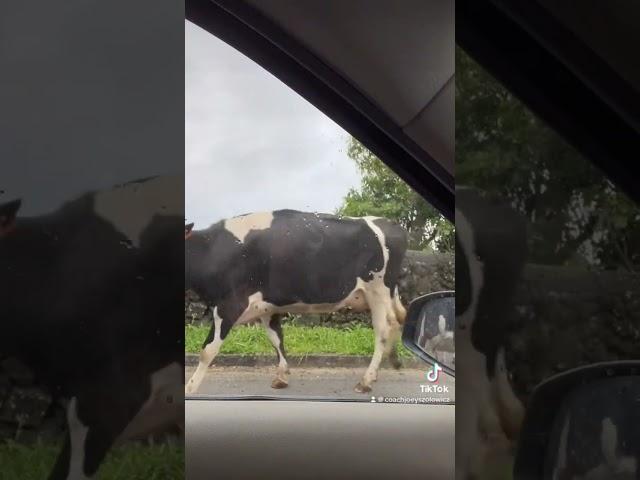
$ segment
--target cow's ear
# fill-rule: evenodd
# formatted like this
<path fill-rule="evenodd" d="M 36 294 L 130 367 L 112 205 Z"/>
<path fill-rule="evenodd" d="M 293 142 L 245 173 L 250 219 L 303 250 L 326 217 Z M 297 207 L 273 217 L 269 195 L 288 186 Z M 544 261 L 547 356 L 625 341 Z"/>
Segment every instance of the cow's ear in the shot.
<path fill-rule="evenodd" d="M 18 212 L 21 205 L 21 201 L 22 200 L 19 199 L 0 205 L 0 237 L 4 236 L 11 232 L 15 226 L 16 217 Z"/>
<path fill-rule="evenodd" d="M 185 224 L 185 238 L 187 238 L 191 233 L 195 223 Z"/>

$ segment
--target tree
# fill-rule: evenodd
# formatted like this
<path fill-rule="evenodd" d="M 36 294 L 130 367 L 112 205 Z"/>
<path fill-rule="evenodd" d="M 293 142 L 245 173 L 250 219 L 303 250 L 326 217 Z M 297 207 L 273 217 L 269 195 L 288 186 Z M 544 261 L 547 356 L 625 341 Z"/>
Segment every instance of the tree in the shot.
<path fill-rule="evenodd" d="M 489 194 L 507 198 L 528 219 L 530 227 L 530 261 L 534 263 L 565 265 L 571 264 L 608 269 L 622 268 L 631 271 L 640 269 L 640 210 L 588 161 L 531 113 L 528 109 L 461 50 L 456 50 L 456 183 L 476 187 Z"/>
<path fill-rule="evenodd" d="M 351 189 L 345 197 L 342 205 L 336 213 L 347 216 L 364 216 L 369 215 L 385 217 L 396 221 L 409 232 L 409 248 L 419 250 L 454 251 L 454 227 L 436 210 L 356 139 L 350 137 L 347 154 L 356 164 L 361 174 L 361 183 L 360 188 Z"/>

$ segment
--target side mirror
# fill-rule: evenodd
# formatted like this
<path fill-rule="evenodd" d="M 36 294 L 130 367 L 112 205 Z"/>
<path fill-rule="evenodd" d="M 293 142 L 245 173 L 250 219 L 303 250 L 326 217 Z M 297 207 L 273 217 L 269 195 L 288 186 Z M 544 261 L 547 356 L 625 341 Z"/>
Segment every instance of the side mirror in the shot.
<path fill-rule="evenodd" d="M 519 439 L 514 467 L 514 480 L 550 480 L 562 478 L 607 479 L 616 480 L 640 478 L 640 466 L 640 361 L 599 363 L 571 370 L 550 378 L 542 383 L 533 391 Z"/>
<path fill-rule="evenodd" d="M 443 291 L 424 295 L 414 300 L 410 305 L 403 332 L 403 344 L 411 351 L 426 362 L 432 365 L 436 363 L 448 374 L 455 376 L 455 291 Z"/>

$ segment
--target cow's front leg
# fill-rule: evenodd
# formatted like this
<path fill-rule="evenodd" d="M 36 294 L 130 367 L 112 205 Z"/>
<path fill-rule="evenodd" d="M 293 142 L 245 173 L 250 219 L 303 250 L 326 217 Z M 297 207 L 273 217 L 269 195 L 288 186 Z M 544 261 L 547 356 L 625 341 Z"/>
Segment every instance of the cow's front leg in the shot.
<path fill-rule="evenodd" d="M 49 476 L 49 480 L 87 480 L 94 477 L 110 449 L 149 397 L 150 387 L 148 380 L 140 379 L 132 382 L 106 381 L 102 384 L 90 386 L 69 401 L 67 407 L 67 417 L 68 429 L 63 447 Z"/>
<path fill-rule="evenodd" d="M 371 311 L 372 321 L 375 337 L 374 352 L 370 364 L 365 373 L 362 379 L 355 387 L 355 392 L 362 393 L 370 392 L 372 384 L 377 378 L 379 368 L 389 341 L 391 340 L 391 327 L 387 319 L 387 315 L 389 310 L 385 297 L 382 292 L 366 292 L 367 301 Z"/>
<path fill-rule="evenodd" d="M 49 476 L 49 480 L 69 480 L 74 479 L 83 480 L 91 478 L 85 472 L 84 465 L 84 461 L 86 453 L 86 442 L 88 430 L 88 425 L 84 424 L 78 417 L 77 397 L 73 397 L 69 402 L 67 408 L 67 430 L 63 447 Z"/>
<path fill-rule="evenodd" d="M 196 393 L 204 378 L 209 367 L 219 352 L 224 339 L 230 328 L 228 322 L 226 322 L 219 316 L 217 306 L 212 310 L 213 320 L 212 327 L 200 354 L 198 367 L 185 386 L 185 394 Z"/>
<path fill-rule="evenodd" d="M 269 339 L 276 351 L 278 358 L 277 376 L 272 382 L 271 387 L 277 389 L 286 388 L 288 385 L 288 376 L 289 370 L 285 354 L 282 329 L 279 315 L 275 315 L 271 317 L 269 316 L 260 317 Z"/>

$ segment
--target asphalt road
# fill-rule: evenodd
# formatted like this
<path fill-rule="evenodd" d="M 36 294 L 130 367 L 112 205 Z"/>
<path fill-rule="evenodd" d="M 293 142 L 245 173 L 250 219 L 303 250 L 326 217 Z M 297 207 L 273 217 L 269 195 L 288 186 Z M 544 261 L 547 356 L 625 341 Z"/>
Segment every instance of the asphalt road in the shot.
<path fill-rule="evenodd" d="M 428 381 L 425 376 L 426 370 L 408 369 L 395 370 L 388 368 L 380 369 L 377 382 L 374 383 L 372 392 L 365 394 L 356 393 L 353 388 L 364 373 L 365 368 L 313 368 L 291 367 L 288 387 L 283 389 L 271 389 L 270 384 L 275 375 L 275 367 L 230 367 L 215 366 L 210 368 L 197 394 L 220 395 L 255 395 L 313 397 L 333 397 L 343 399 L 369 399 L 373 396 L 377 397 L 408 397 L 429 403 L 435 399 L 455 401 L 455 380 L 445 374 L 441 375 L 436 386 Z M 186 367 L 185 372 L 187 381 L 195 369 L 194 367 Z"/>

